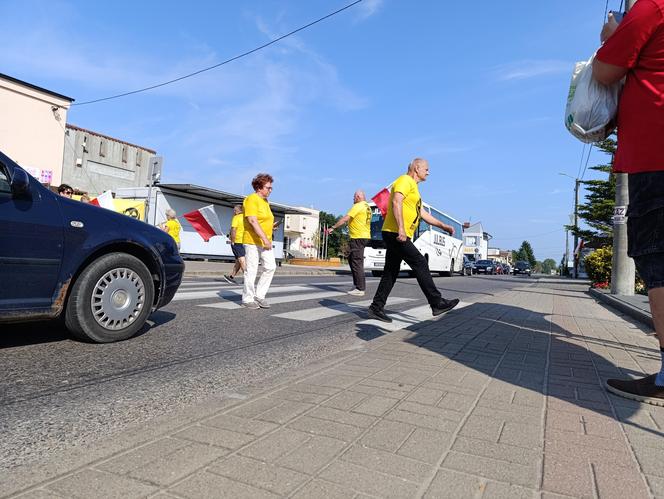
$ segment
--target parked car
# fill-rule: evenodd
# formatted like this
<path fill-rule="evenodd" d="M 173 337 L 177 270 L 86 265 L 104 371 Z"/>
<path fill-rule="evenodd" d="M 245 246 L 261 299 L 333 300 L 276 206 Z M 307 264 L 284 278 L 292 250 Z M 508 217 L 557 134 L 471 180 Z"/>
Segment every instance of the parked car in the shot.
<path fill-rule="evenodd" d="M 528 262 L 524 261 L 517 261 L 514 266 L 513 273 L 514 275 L 521 274 L 525 274 L 529 276 L 531 275 L 531 270 L 530 265 Z"/>
<path fill-rule="evenodd" d="M 151 312 L 170 303 L 180 284 L 184 270 L 184 264 L 172 237 L 160 229 L 119 213 L 57 195 L 45 187 L 0 151 L 0 222 L 3 228 L 0 253 L 0 322 L 17 322 L 61 318 L 69 331 L 78 338 L 102 343 L 128 339 L 142 328 Z"/>
<path fill-rule="evenodd" d="M 512 269 L 509 264 L 504 263 L 503 266 L 503 268 L 504 274 L 509 275 L 512 273 Z"/>
<path fill-rule="evenodd" d="M 475 264 L 475 274 L 495 274 L 495 266 L 493 260 L 478 260 Z"/>
<path fill-rule="evenodd" d="M 475 273 L 475 263 L 468 258 L 469 257 L 464 256 L 463 259 L 463 265 L 461 274 L 466 276 L 471 275 Z"/>

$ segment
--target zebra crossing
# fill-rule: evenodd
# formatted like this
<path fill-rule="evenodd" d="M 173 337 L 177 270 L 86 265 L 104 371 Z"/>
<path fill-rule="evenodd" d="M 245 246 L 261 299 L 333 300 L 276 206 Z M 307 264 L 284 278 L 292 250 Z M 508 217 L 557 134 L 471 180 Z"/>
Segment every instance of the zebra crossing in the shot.
<path fill-rule="evenodd" d="M 352 302 L 343 302 L 334 299 L 342 297 L 350 298 L 346 291 L 351 287 L 352 281 L 328 281 L 302 284 L 294 284 L 274 285 L 270 287 L 268 300 L 271 305 L 322 300 L 314 306 L 287 312 L 280 312 L 272 307 L 270 317 L 303 322 L 310 322 L 342 316 L 346 314 L 361 314 L 371 303 L 371 298 Z M 184 281 L 172 301 L 206 300 L 206 303 L 196 303 L 195 306 L 209 309 L 224 310 L 234 310 L 242 308 L 241 303 L 242 287 L 235 285 L 231 285 L 218 281 Z M 432 319 L 430 305 L 419 305 L 405 310 L 393 310 L 388 313 L 393 319 L 392 324 L 374 320 L 361 320 L 357 324 L 377 328 L 388 331 L 394 331 L 408 327 L 423 321 Z M 392 296 L 388 299 L 387 307 L 401 306 L 420 300 L 412 298 Z M 456 309 L 471 305 L 466 302 L 461 302 Z"/>

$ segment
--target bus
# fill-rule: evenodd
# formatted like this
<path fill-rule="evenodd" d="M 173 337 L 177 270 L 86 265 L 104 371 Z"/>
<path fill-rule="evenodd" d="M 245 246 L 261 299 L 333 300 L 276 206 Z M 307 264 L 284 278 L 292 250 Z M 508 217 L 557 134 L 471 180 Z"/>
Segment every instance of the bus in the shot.
<path fill-rule="evenodd" d="M 426 258 L 431 272 L 446 276 L 463 272 L 463 228 L 460 222 L 423 201 L 422 205 L 425 210 L 435 218 L 453 227 L 454 231 L 453 237 L 444 231 L 421 220 L 418 227 L 413 236 L 413 242 L 416 247 Z M 373 203 L 369 203 L 372 211 L 371 226 L 371 238 L 364 251 L 364 268 L 377 277 L 382 275 L 385 262 L 385 255 L 386 251 L 381 232 L 383 221 L 383 217 L 378 207 Z M 412 274 L 411 269 L 406 263 L 402 261 L 401 270 Z"/>

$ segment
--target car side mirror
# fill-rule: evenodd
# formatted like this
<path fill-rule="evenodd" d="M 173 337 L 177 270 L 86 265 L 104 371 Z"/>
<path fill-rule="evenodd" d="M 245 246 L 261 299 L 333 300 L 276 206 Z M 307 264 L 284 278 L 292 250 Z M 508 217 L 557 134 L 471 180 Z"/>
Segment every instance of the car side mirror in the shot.
<path fill-rule="evenodd" d="M 14 196 L 19 197 L 23 195 L 28 192 L 30 183 L 28 174 L 23 170 L 19 168 L 14 169 L 11 181 L 11 191 Z"/>

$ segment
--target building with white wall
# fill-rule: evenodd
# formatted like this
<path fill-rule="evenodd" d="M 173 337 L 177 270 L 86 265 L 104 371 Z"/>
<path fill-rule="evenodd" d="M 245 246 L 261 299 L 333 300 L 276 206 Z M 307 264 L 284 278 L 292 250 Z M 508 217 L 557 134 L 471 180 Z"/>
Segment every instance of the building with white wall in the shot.
<path fill-rule="evenodd" d="M 493 237 L 484 230 L 480 221 L 474 224 L 466 223 L 463 224 L 464 247 L 464 254 L 470 259 L 475 261 L 489 258 L 489 240 Z"/>
<path fill-rule="evenodd" d="M 296 209 L 307 214 L 288 214 L 285 216 L 284 227 L 285 247 L 287 251 L 297 258 L 316 258 L 318 254 L 319 211 L 312 208 L 296 207 Z"/>
<path fill-rule="evenodd" d="M 68 110 L 75 99 L 0 73 L 0 107 L 2 114 L 0 121 L 0 149 L 32 175 L 45 184 L 59 185 L 62 181 L 62 163 L 64 144 L 65 128 Z"/>

